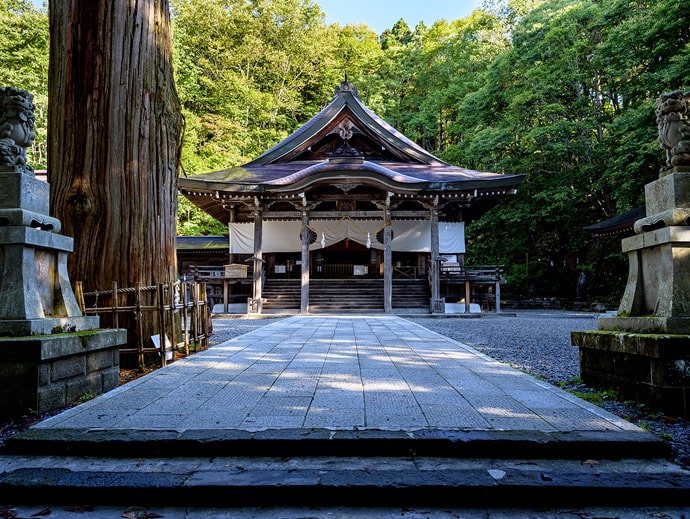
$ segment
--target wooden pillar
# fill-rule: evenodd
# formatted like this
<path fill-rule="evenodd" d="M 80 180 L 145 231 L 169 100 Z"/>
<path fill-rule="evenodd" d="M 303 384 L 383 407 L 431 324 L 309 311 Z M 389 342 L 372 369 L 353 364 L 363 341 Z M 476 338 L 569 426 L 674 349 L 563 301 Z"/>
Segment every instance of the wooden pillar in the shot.
<path fill-rule="evenodd" d="M 430 309 L 431 313 L 445 313 L 444 301 L 440 298 L 440 258 L 438 208 L 438 197 L 436 197 L 430 210 L 430 240 L 431 262 L 431 302 Z"/>
<path fill-rule="evenodd" d="M 228 263 L 230 264 L 234 263 L 234 254 L 232 248 L 232 232 L 230 228 L 235 221 L 235 208 L 234 204 L 230 206 L 229 215 L 229 222 L 228 226 L 229 234 L 228 232 L 229 259 Z"/>
<path fill-rule="evenodd" d="M 500 301 L 500 273 L 496 273 L 498 278 L 496 281 L 495 286 L 495 311 L 497 314 L 501 312 Z"/>
<path fill-rule="evenodd" d="M 471 285 L 469 279 L 466 279 L 465 284 L 465 313 L 470 313 L 470 307 L 471 301 L 470 303 L 471 295 Z"/>
<path fill-rule="evenodd" d="M 254 259 L 253 263 L 254 267 L 253 278 L 253 297 L 248 309 L 249 313 L 262 313 L 262 294 L 263 272 L 262 247 L 262 241 L 263 215 L 257 198 L 256 203 L 256 208 L 254 216 Z"/>
<path fill-rule="evenodd" d="M 301 294 L 300 313 L 309 313 L 309 290 L 310 274 L 309 251 L 310 239 L 309 218 L 307 210 L 305 209 L 302 214 L 301 252 Z M 306 206 L 306 198 L 304 198 L 304 202 Z"/>
<path fill-rule="evenodd" d="M 384 210 L 384 269 L 384 311 L 387 313 L 392 313 L 392 277 L 393 272 L 392 265 L 392 232 L 391 219 L 390 198 L 393 193 L 388 193 Z"/>

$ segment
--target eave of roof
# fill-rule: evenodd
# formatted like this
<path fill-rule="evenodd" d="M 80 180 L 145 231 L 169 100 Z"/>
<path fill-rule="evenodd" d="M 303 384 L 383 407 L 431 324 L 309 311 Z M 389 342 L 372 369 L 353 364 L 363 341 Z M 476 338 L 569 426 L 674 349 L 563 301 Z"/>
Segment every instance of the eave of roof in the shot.
<path fill-rule="evenodd" d="M 227 250 L 228 246 L 228 238 L 223 236 L 176 236 L 176 249 L 179 251 L 215 250 Z"/>
<path fill-rule="evenodd" d="M 591 233 L 593 237 L 610 236 L 614 236 L 634 232 L 633 228 L 636 221 L 646 216 L 646 206 L 640 206 L 626 212 L 588 226 L 582 228 L 583 230 Z"/>
<path fill-rule="evenodd" d="M 252 194 L 279 190 L 294 183 L 297 189 L 297 183 L 303 184 L 308 183 L 307 177 L 328 172 L 333 175 L 349 176 L 354 173 L 369 174 L 372 179 L 385 178 L 402 188 L 413 185 L 418 189 L 427 189 L 438 191 L 481 188 L 491 184 L 497 187 L 516 186 L 522 182 L 524 175 L 508 175 L 476 171 L 448 165 L 438 165 L 434 166 L 404 163 L 381 163 L 366 161 L 359 163 L 335 163 L 331 161 L 303 161 L 275 165 L 266 169 L 246 166 L 179 179 L 178 183 L 181 189 L 198 189 Z"/>

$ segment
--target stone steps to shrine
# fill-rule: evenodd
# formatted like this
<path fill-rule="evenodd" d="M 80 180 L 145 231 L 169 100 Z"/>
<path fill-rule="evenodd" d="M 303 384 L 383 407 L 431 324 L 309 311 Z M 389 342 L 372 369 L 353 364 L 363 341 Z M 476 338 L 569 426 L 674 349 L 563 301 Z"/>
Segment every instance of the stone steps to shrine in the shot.
<path fill-rule="evenodd" d="M 59 504 L 89 503 L 94 504 L 138 503 L 143 506 L 284 507 L 300 506 L 429 507 L 541 507 L 683 505 L 690 500 L 690 474 L 661 458 L 669 454 L 662 443 L 646 441 L 636 432 L 609 442 L 606 434 L 579 433 L 559 434 L 512 431 L 499 432 L 464 431 L 338 431 L 298 429 L 256 432 L 240 431 L 53 431 L 42 436 L 40 432 L 9 440 L 0 458 L 5 470 L 0 476 L 0 493 L 12 497 L 12 503 L 37 502 Z"/>
<path fill-rule="evenodd" d="M 321 279 L 310 281 L 310 298 L 309 309 L 310 313 L 347 311 L 352 312 L 382 312 L 384 308 L 384 287 L 382 279 Z"/>
<path fill-rule="evenodd" d="M 301 287 L 299 279 L 269 279 L 265 281 L 262 291 L 263 308 L 267 310 L 294 310 L 300 308 L 301 294 Z"/>
<path fill-rule="evenodd" d="M 310 284 L 310 312 L 316 313 L 321 312 L 355 311 L 360 312 L 382 312 L 384 308 L 384 287 L 382 279 L 311 279 Z M 274 279 L 265 281 L 262 293 L 263 307 L 268 310 L 292 310 L 300 308 L 301 289 L 299 280 L 278 280 Z M 411 308 L 427 310 L 429 306 L 429 289 L 426 280 L 394 280 L 392 298 L 393 308 Z"/>

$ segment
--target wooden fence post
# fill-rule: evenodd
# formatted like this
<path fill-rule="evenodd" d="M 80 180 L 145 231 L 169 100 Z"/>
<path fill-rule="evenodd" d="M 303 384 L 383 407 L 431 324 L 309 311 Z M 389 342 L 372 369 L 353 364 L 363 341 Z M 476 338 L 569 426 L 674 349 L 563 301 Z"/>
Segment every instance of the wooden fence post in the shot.
<path fill-rule="evenodd" d="M 75 294 L 79 308 L 83 315 L 86 315 L 85 303 L 84 299 L 83 288 L 83 284 L 81 281 L 77 281 L 75 285 Z"/>
<path fill-rule="evenodd" d="M 135 318 L 137 330 L 137 350 L 139 366 L 143 369 L 145 366 L 143 337 L 143 317 L 141 297 L 141 283 L 137 281 L 135 288 Z"/>

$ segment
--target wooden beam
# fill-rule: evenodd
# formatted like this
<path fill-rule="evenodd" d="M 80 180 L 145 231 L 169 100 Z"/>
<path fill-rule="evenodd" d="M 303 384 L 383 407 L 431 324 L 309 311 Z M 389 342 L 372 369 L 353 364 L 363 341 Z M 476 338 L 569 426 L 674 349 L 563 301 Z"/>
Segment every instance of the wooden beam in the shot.
<path fill-rule="evenodd" d="M 381 214 L 380 211 L 312 211 L 310 214 L 310 219 L 339 219 L 345 217 L 356 219 L 358 218 L 365 219 L 379 219 Z M 264 214 L 264 220 L 301 220 L 302 214 L 298 211 L 266 211 Z M 391 218 L 398 219 L 412 218 L 417 219 L 429 219 L 429 215 L 428 211 L 418 210 L 420 211 L 390 211 Z"/>

